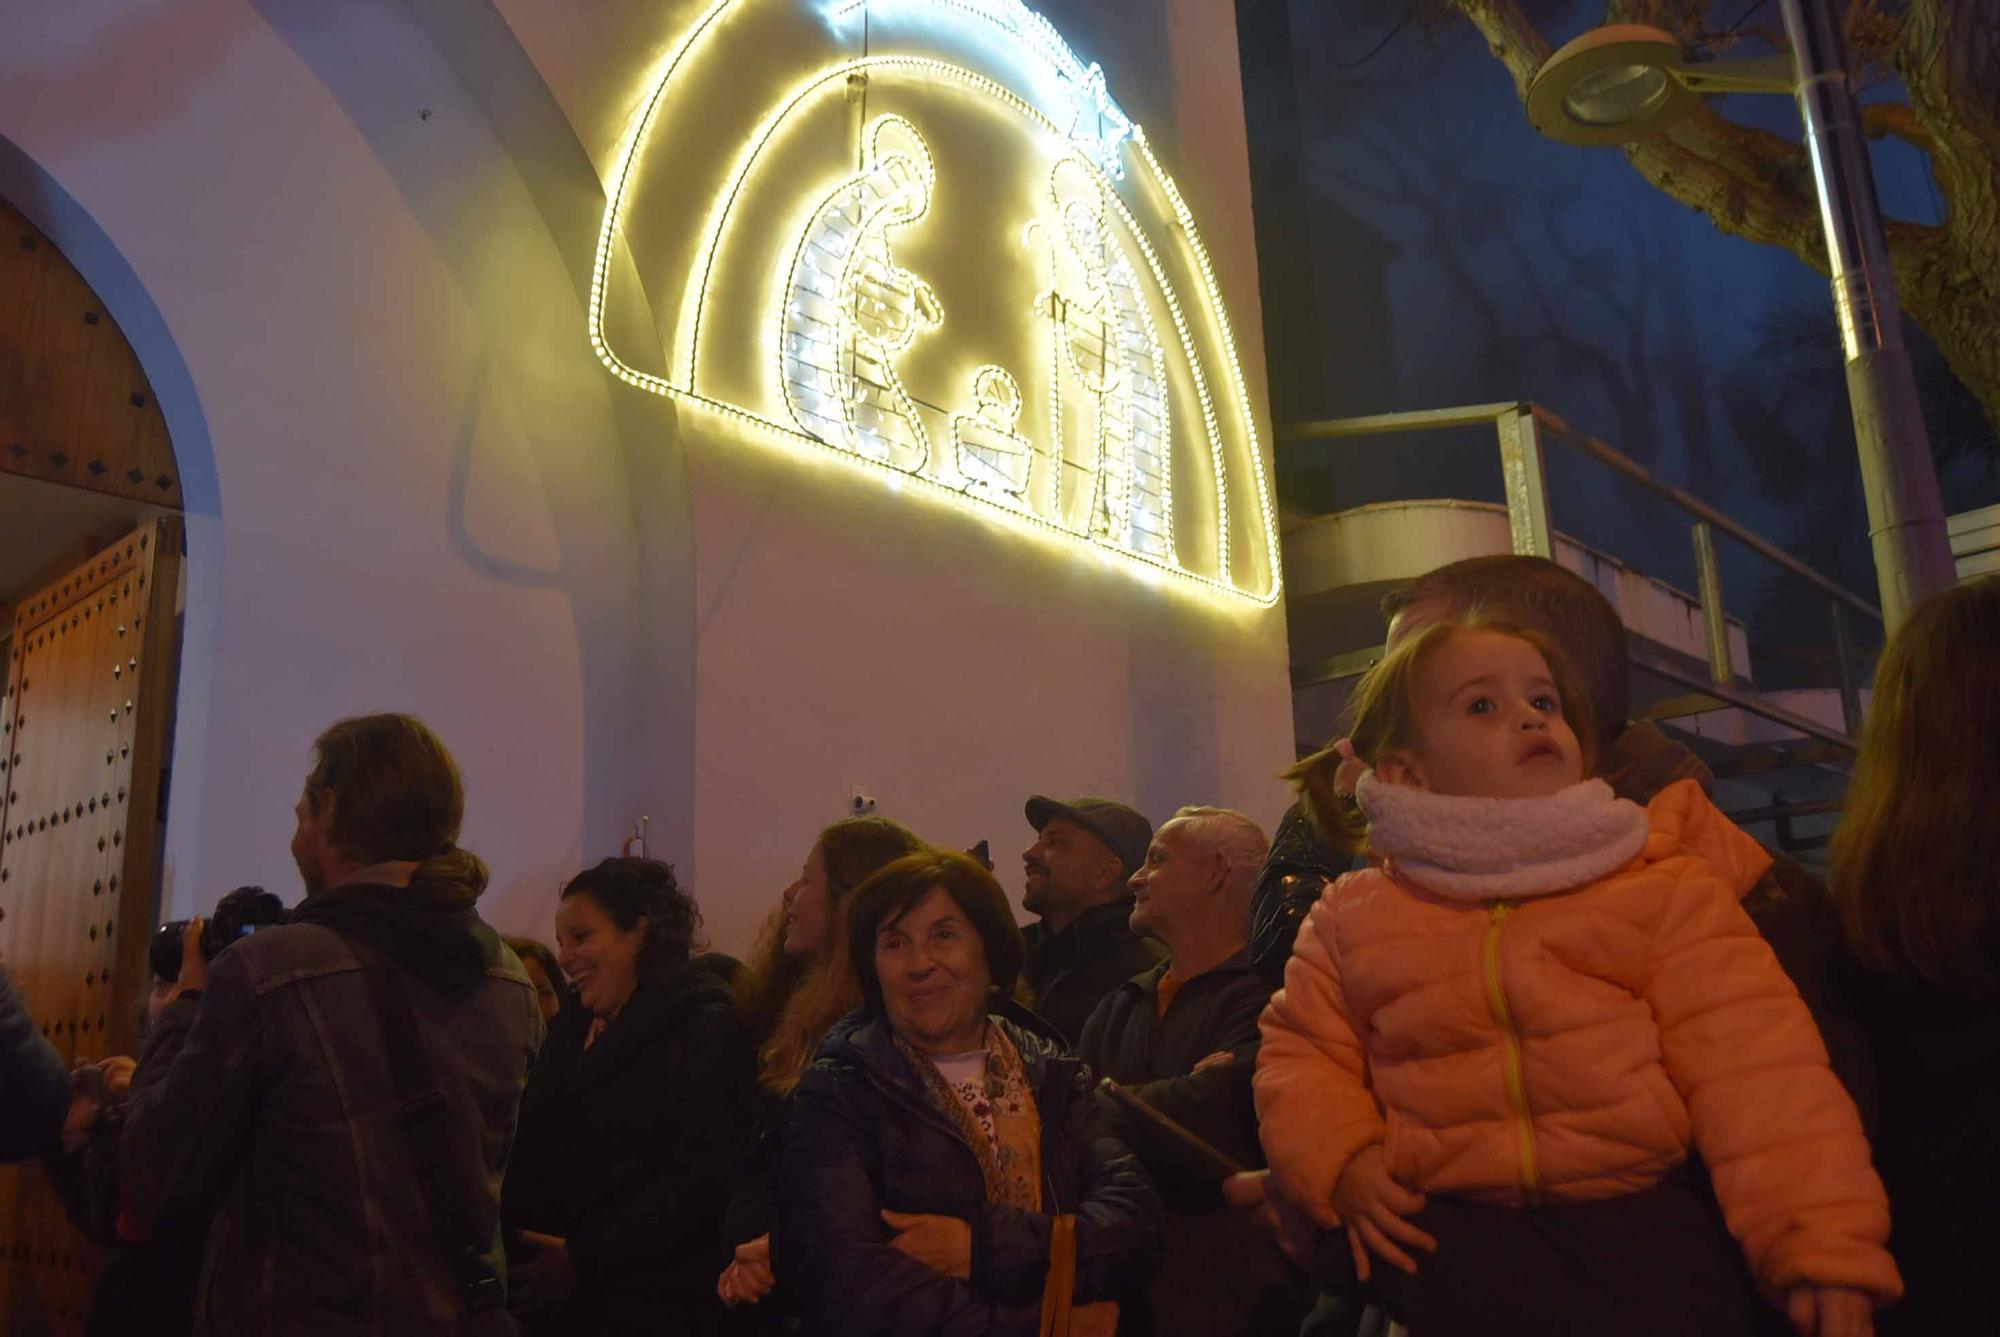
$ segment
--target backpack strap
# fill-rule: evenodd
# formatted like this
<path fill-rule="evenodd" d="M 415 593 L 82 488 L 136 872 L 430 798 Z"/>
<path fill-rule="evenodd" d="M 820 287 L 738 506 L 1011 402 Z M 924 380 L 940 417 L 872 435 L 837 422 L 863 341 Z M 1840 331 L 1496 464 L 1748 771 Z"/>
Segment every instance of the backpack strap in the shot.
<path fill-rule="evenodd" d="M 360 958 L 381 1029 L 383 1051 L 391 1074 L 399 1124 L 403 1131 L 415 1177 L 438 1247 L 449 1264 L 469 1328 L 474 1315 L 489 1323 L 504 1316 L 505 1288 L 490 1256 L 490 1240 L 483 1238 L 479 1214 L 461 1176 L 452 1173 L 459 1157 L 450 1112 L 423 1049 L 407 986 L 400 972 L 372 948 L 342 935 L 349 948 Z M 512 1331 L 511 1321 L 496 1331 Z"/>

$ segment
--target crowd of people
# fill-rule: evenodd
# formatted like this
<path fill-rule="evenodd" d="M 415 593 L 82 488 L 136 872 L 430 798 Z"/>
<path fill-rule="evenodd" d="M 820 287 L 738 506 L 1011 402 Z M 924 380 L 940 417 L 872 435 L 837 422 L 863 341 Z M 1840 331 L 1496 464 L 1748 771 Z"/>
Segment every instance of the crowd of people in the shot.
<path fill-rule="evenodd" d="M 1502 556 L 1444 566 L 1389 598 L 1385 654 L 1355 687 L 1342 737 L 1287 770 L 1300 798 L 1270 838 L 1248 814 L 1192 803 L 1158 826 L 1121 801 L 1027 797 L 1023 930 L 984 853 L 869 815 L 821 831 L 743 962 L 703 950 L 697 901 L 662 861 L 606 858 L 563 886 L 549 946 L 495 934 L 476 912 L 488 871 L 458 844 L 464 791 L 444 743 L 407 715 L 345 719 L 317 739 L 291 845 L 307 894 L 281 925 L 220 942 L 195 920 L 156 951 L 139 1053 L 66 1071 L 0 973 L 0 1156 L 42 1159 L 75 1220 L 110 1249 L 94 1333 L 1145 1334 L 1769 1334 L 1962 1333 L 2000 1324 L 2000 827 L 1988 815 L 2000 750 L 2000 578 L 1963 584 L 1918 608 L 1882 652 L 1829 879 L 1755 842 L 1715 808 L 1701 758 L 1629 712 L 1625 628 L 1595 588 L 1551 562 Z"/>

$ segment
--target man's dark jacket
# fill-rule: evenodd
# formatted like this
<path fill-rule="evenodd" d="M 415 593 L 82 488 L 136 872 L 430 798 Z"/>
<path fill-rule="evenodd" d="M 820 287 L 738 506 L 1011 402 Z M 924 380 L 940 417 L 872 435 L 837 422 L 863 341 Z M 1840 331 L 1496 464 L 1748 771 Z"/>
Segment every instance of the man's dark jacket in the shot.
<path fill-rule="evenodd" d="M 558 1016 L 523 1097 L 519 1137 L 504 1192 L 506 1226 L 563 1237 L 579 1282 L 576 1294 L 555 1313 L 536 1316 L 529 1326 L 536 1332 L 609 1334 L 717 1331 L 725 1318 L 714 1287 L 730 1256 L 720 1238 L 732 1171 L 750 1146 L 756 1089 L 755 1043 L 718 971 L 697 960 L 638 990 L 592 1045 L 584 1046 L 593 1014 L 574 1001 Z"/>
<path fill-rule="evenodd" d="M 68 1073 L 60 1055 L 37 1029 L 12 981 L 0 967 L 0 1161 L 17 1161 L 55 1149 L 69 1105 Z"/>
<path fill-rule="evenodd" d="M 1039 1332 L 1054 1215 L 1075 1216 L 1077 1302 L 1120 1299 L 1143 1289 L 1158 1258 L 1160 1204 L 1143 1168 L 1111 1133 L 1098 1108 L 1089 1071 L 1062 1047 L 1028 1029 L 995 1018 L 1021 1054 L 1041 1123 L 1042 1208 L 1039 1213 L 989 1201 L 978 1161 L 955 1122 L 940 1111 L 896 1047 L 883 1016 L 864 1009 L 836 1023 L 794 1092 L 778 1178 L 774 1262 L 800 1312 L 803 1330 L 824 1337 L 1028 1337 Z M 894 1249 L 881 1210 L 951 1216 L 971 1224 L 971 1277 L 965 1282 L 937 1272 Z"/>
<path fill-rule="evenodd" d="M 1179 985 L 1161 1017 L 1158 991 L 1171 963 L 1163 963 L 1121 985 L 1101 1002 L 1085 1026 L 1077 1052 L 1095 1074 L 1111 1078 L 1248 1169 L 1263 1165 L 1250 1082 L 1259 1043 L 1258 1020 L 1272 992 L 1245 949 Z M 1147 1297 L 1149 1303 L 1121 1321 L 1121 1333 L 1184 1334 L 1203 1337 L 1297 1331 L 1307 1300 L 1267 1234 L 1246 1216 L 1221 1209 L 1221 1173 L 1124 1106 L 1106 1101 L 1114 1132 L 1134 1150 L 1152 1175 L 1165 1203 L 1166 1260 Z M 1231 1061 L 1193 1074 L 1194 1065 L 1217 1053 L 1231 1054 Z"/>
<path fill-rule="evenodd" d="M 515 957 L 469 908 L 443 905 L 411 888 L 349 885 L 310 897 L 290 923 L 243 938 L 211 962 L 205 997 L 172 1002 L 159 1016 L 140 1058 L 119 1155 L 125 1218 L 143 1228 L 218 1200 L 197 1301 L 196 1333 L 314 1337 L 319 1334 L 455 1334 L 462 1304 L 452 1273 L 434 1237 L 401 1126 L 373 996 L 348 934 L 391 963 L 403 977 L 422 1046 L 458 1136 L 456 1172 L 483 1213 L 491 1266 L 500 1270 L 500 1190 L 521 1092 L 543 1031 L 533 986 Z"/>
<path fill-rule="evenodd" d="M 1060 932 L 1050 934 L 1041 922 L 1023 929 L 1026 952 L 1022 973 L 1026 996 L 1022 1001 L 1073 1044 L 1080 1038 L 1084 1025 L 1098 1002 L 1119 985 L 1165 960 L 1167 950 L 1158 942 L 1133 933 L 1128 923 L 1135 902 L 1129 897 L 1086 910 Z"/>

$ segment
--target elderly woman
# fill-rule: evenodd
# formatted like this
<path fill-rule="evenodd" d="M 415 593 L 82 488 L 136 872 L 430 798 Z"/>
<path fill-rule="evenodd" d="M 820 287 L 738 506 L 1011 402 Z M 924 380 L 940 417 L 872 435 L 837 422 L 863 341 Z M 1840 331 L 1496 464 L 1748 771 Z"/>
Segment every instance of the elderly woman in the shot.
<path fill-rule="evenodd" d="M 744 1148 L 755 1089 L 755 1046 L 718 974 L 690 958 L 699 916 L 694 902 L 663 862 L 613 857 L 579 874 L 564 888 L 555 919 L 560 966 L 575 986 L 574 998 L 557 1016 L 523 1093 L 518 1134 L 502 1196 L 514 1300 L 529 1333 L 594 1334 L 712 1333 L 721 1329 L 725 1315 L 712 1287 L 723 1260 L 719 1239 L 731 1167 Z"/>
<path fill-rule="evenodd" d="M 778 1180 L 776 1259 L 808 1330 L 817 1334 L 1110 1334 L 1116 1326 L 1116 1299 L 1144 1287 L 1159 1250 L 1157 1199 L 1141 1167 L 1102 1125 L 1086 1068 L 1060 1047 L 993 1014 L 1014 981 L 1024 952 L 1007 899 L 988 871 L 963 854 L 924 852 L 897 859 L 849 896 L 847 939 L 866 1005 L 836 1025 L 797 1085 Z"/>

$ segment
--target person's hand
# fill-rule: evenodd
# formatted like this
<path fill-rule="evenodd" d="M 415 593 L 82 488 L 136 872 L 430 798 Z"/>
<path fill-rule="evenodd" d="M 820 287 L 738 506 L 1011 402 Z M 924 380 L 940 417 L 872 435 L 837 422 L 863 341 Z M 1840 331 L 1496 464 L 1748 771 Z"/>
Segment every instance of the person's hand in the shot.
<path fill-rule="evenodd" d="M 1851 1288 L 1800 1286 L 1788 1291 L 1784 1307 L 1788 1318 L 1801 1337 L 1871 1337 L 1873 1330 L 1873 1304 L 1865 1293 Z"/>
<path fill-rule="evenodd" d="M 1232 1051 L 1225 1050 L 1212 1053 L 1204 1057 L 1193 1065 L 1190 1075 L 1197 1074 L 1210 1069 L 1225 1066 L 1235 1061 L 1235 1055 Z"/>
<path fill-rule="evenodd" d="M 103 1074 L 107 1099 L 114 1101 L 122 1100 L 128 1095 L 137 1064 L 136 1059 L 130 1056 L 118 1055 L 101 1060 L 97 1065 Z"/>
<path fill-rule="evenodd" d="M 209 963 L 201 948 L 201 939 L 206 920 L 198 917 L 190 920 L 182 938 L 181 968 L 173 998 L 187 992 L 206 990 Z"/>
<path fill-rule="evenodd" d="M 1406 1219 L 1424 1207 L 1424 1197 L 1403 1187 L 1390 1176 L 1380 1143 L 1374 1143 L 1350 1160 L 1336 1183 L 1331 1204 L 1347 1230 L 1358 1277 L 1368 1280 L 1370 1250 L 1406 1273 L 1416 1275 L 1418 1265 L 1403 1246 L 1435 1253 L 1436 1240 Z"/>
<path fill-rule="evenodd" d="M 971 1228 L 969 1222 L 953 1217 L 923 1214 L 907 1214 L 883 1210 L 880 1214 L 885 1223 L 898 1233 L 891 1242 L 895 1248 L 942 1275 L 969 1282 L 971 1274 Z"/>
<path fill-rule="evenodd" d="M 98 1123 L 105 1100 L 104 1075 L 96 1064 L 86 1062 L 76 1066 L 69 1075 L 70 1103 L 61 1128 L 60 1145 L 65 1152 L 74 1152 L 87 1141 Z"/>
<path fill-rule="evenodd" d="M 1251 1210 L 1256 1218 L 1273 1236 L 1281 1252 L 1302 1268 L 1312 1271 L 1317 1258 L 1319 1237 L 1323 1231 L 1323 1226 L 1272 1185 L 1268 1169 L 1232 1175 L 1222 1182 L 1223 1197 L 1230 1205 Z"/>
<path fill-rule="evenodd" d="M 561 1301 L 575 1291 L 577 1279 L 568 1255 L 565 1238 L 524 1230 L 519 1233 L 519 1238 L 536 1249 L 534 1256 L 511 1272 L 512 1294 L 519 1307 L 538 1308 Z"/>
<path fill-rule="evenodd" d="M 1344 759 L 1336 769 L 1333 784 L 1336 793 L 1351 796 L 1355 794 L 1359 778 L 1368 768 L 1366 762 L 1356 756 L 1352 741 L 1346 737 L 1332 743 L 1335 752 Z"/>
<path fill-rule="evenodd" d="M 718 1295 L 727 1306 L 736 1307 L 760 1303 L 775 1286 L 775 1277 L 770 1258 L 770 1236 L 765 1234 L 736 1247 L 733 1261 L 725 1268 L 718 1281 Z"/>

